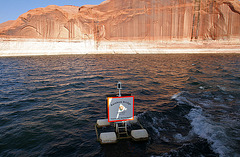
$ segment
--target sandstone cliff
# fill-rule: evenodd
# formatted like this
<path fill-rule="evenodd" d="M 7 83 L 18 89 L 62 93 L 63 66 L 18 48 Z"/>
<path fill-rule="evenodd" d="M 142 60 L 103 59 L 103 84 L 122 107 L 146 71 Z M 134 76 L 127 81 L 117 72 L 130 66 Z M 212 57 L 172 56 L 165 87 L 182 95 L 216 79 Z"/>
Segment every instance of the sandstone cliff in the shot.
<path fill-rule="evenodd" d="M 10 20 L 8 21 L 7 21 L 3 23 L 0 24 L 0 30 L 6 28 L 4 27 L 8 27 L 15 22 L 13 21 L 15 20 Z"/>
<path fill-rule="evenodd" d="M 240 2 L 237 0 L 168 0 L 107 0 L 99 5 L 88 5 L 80 7 L 72 6 L 49 6 L 45 8 L 39 8 L 31 10 L 20 16 L 17 20 L 6 27 L 0 27 L 0 36 L 5 37 L 42 38 L 40 39 L 69 39 L 80 40 L 95 39 L 95 41 L 110 40 L 196 40 L 204 40 L 208 39 L 215 40 L 224 39 L 226 40 L 240 37 Z"/>

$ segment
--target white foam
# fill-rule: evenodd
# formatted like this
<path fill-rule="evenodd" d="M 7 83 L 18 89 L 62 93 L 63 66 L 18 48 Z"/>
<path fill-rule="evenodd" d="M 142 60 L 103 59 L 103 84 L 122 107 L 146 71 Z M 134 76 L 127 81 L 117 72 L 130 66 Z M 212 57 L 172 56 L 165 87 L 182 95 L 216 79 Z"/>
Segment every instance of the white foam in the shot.
<path fill-rule="evenodd" d="M 184 91 L 179 93 L 178 93 L 172 96 L 171 99 L 174 100 L 175 100 L 179 103 L 187 104 L 194 107 L 198 108 L 199 106 L 196 105 L 186 98 L 186 96 L 181 96 L 185 94 L 189 94 L 189 93 Z"/>
<path fill-rule="evenodd" d="M 191 141 L 195 135 L 193 131 L 191 130 L 188 134 L 187 136 L 183 136 L 182 134 L 178 133 L 174 135 L 174 140 L 175 138 L 176 142 L 180 142 L 178 143 L 183 142 Z"/>
<path fill-rule="evenodd" d="M 225 129 L 219 125 L 218 125 L 210 120 L 210 119 L 205 117 L 201 108 L 193 108 L 186 117 L 187 118 L 191 121 L 191 124 L 193 128 L 193 132 L 202 138 L 207 139 L 211 146 L 214 152 L 219 154 L 222 157 L 228 156 L 232 153 L 232 149 L 228 146 L 228 138 L 225 132 Z"/>
<path fill-rule="evenodd" d="M 173 100 L 177 100 L 177 98 L 184 92 L 180 92 L 180 93 L 175 94 L 170 98 Z"/>
<path fill-rule="evenodd" d="M 218 88 L 223 91 L 227 91 L 227 88 L 219 85 L 217 85 Z"/>
<path fill-rule="evenodd" d="M 207 108 L 211 107 L 212 101 L 208 100 L 203 101 L 199 102 L 199 104 L 206 108 Z"/>

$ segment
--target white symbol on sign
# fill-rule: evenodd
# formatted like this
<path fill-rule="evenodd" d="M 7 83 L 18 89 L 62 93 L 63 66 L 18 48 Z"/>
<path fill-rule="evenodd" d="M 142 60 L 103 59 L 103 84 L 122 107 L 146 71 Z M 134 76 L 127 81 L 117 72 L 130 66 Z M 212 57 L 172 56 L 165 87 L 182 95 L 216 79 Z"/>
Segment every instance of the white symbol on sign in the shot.
<path fill-rule="evenodd" d="M 119 118 L 119 114 L 124 111 L 128 109 L 121 104 L 120 105 L 118 110 L 117 117 L 116 116 L 117 120 Z"/>

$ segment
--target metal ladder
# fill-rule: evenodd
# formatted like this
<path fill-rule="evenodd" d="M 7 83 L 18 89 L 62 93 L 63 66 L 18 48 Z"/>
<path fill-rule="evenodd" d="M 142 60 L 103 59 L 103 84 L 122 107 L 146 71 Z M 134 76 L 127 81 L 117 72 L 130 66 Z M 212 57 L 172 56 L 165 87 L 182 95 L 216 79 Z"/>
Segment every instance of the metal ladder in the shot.
<path fill-rule="evenodd" d="M 126 139 L 131 137 L 128 135 L 127 127 L 127 123 L 125 122 L 115 122 L 114 126 L 115 124 L 115 129 L 119 140 L 120 139 Z"/>

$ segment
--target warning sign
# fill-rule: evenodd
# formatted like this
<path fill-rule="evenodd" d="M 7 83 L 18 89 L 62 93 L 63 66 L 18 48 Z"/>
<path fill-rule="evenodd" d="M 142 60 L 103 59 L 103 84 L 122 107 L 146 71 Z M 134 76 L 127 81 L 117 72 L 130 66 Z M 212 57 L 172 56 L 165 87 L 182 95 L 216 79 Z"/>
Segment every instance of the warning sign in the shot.
<path fill-rule="evenodd" d="M 107 100 L 108 118 L 109 123 L 110 122 L 114 122 L 123 121 L 133 120 L 134 116 L 134 97 L 132 96 L 126 96 L 122 97 L 108 97 Z"/>

